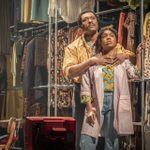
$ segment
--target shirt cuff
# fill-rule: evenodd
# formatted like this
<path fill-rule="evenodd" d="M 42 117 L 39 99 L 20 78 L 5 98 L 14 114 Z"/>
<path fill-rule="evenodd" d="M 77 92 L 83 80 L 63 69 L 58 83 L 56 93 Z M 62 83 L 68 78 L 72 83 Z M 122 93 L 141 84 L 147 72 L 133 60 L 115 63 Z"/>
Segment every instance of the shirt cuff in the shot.
<path fill-rule="evenodd" d="M 83 95 L 81 97 L 81 103 L 85 103 L 84 104 L 88 102 L 92 102 L 93 101 L 91 96 Z"/>

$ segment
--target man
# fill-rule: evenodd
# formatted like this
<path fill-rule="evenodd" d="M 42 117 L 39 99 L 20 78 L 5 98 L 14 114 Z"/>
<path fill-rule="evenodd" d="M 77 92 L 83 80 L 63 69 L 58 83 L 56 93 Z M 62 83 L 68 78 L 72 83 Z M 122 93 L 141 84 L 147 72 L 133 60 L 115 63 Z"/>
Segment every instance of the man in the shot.
<path fill-rule="evenodd" d="M 100 65 L 115 64 L 123 62 L 126 58 L 129 58 L 129 56 L 133 56 L 133 53 L 129 51 L 126 51 L 121 45 L 117 45 L 121 48 L 119 48 L 120 51 L 116 58 L 112 61 L 113 60 L 108 57 L 103 57 L 99 54 L 95 55 L 96 53 L 95 48 L 95 44 L 97 39 L 99 26 L 98 25 L 98 19 L 95 13 L 91 11 L 86 11 L 81 13 L 78 20 L 81 27 L 83 31 L 83 34 L 77 39 L 69 45 L 66 47 L 65 52 L 63 66 L 64 75 L 69 78 L 73 78 L 73 79 L 75 83 L 75 109 L 76 129 L 76 150 L 80 150 L 79 145 L 81 129 L 82 124 L 83 120 L 85 105 L 81 104 L 80 101 L 80 89 L 81 75 L 86 71 L 87 71 L 90 66 L 96 65 Z"/>

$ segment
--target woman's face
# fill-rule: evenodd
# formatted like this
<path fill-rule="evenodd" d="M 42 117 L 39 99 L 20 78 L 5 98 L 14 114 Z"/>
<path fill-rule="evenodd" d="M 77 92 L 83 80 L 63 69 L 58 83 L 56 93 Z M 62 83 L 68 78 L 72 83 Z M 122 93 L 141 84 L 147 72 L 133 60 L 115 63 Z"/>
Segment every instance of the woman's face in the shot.
<path fill-rule="evenodd" d="M 116 46 L 117 42 L 117 40 L 115 34 L 110 30 L 109 29 L 105 30 L 102 34 L 101 39 L 101 45 L 104 53 L 106 53 L 110 51 Z"/>

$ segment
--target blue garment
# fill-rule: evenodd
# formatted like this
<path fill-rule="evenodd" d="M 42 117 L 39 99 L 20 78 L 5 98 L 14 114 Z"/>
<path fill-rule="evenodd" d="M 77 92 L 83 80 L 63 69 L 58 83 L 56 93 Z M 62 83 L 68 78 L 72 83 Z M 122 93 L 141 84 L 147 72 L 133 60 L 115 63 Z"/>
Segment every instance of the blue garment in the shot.
<path fill-rule="evenodd" d="M 104 150 L 119 150 L 119 142 L 117 133 L 114 128 L 113 125 L 114 114 L 113 107 L 113 93 L 111 92 L 105 92 L 104 95 L 104 101 L 102 110 L 102 114 L 104 118 L 103 125 L 102 124 L 101 134 L 105 139 L 105 143 Z M 97 143 L 98 139 L 92 137 L 87 135 L 81 135 L 80 146 L 81 146 L 81 150 L 96 150 Z"/>
<path fill-rule="evenodd" d="M 80 150 L 80 145 L 79 147 L 80 143 L 81 129 L 82 128 L 83 120 L 84 116 L 85 104 L 82 104 L 80 98 L 80 84 L 76 83 L 75 86 L 75 107 L 72 108 L 74 113 L 73 117 L 74 116 L 76 120 L 76 150 Z"/>

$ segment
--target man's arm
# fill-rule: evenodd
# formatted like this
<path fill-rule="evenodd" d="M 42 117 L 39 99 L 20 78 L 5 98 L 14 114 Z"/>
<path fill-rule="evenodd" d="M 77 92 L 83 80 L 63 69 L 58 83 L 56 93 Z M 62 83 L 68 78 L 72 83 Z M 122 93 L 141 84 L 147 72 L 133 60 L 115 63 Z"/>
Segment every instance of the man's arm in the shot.
<path fill-rule="evenodd" d="M 74 77 L 82 75 L 83 73 L 87 71 L 89 67 L 93 65 L 93 63 L 91 59 L 87 60 L 86 62 L 82 62 L 82 63 L 70 66 L 68 72 L 68 77 L 70 78 L 74 78 Z"/>
<path fill-rule="evenodd" d="M 77 51 L 76 47 L 72 48 L 68 47 L 65 48 L 65 53 L 63 63 L 63 67 L 64 75 L 67 77 L 72 78 L 82 75 L 90 66 L 94 65 L 92 61 L 90 60 L 92 59 L 89 59 L 83 62 L 79 63 L 79 61 L 77 55 Z"/>
<path fill-rule="evenodd" d="M 69 68 L 68 73 L 68 77 L 72 78 L 77 76 L 81 75 L 86 72 L 89 68 L 90 67 L 94 65 L 100 65 L 113 64 L 113 60 L 112 62 L 111 59 L 104 56 L 101 56 L 103 55 L 99 53 L 99 54 L 96 55 L 90 58 L 86 61 L 79 64 L 73 65 L 70 67 Z"/>

